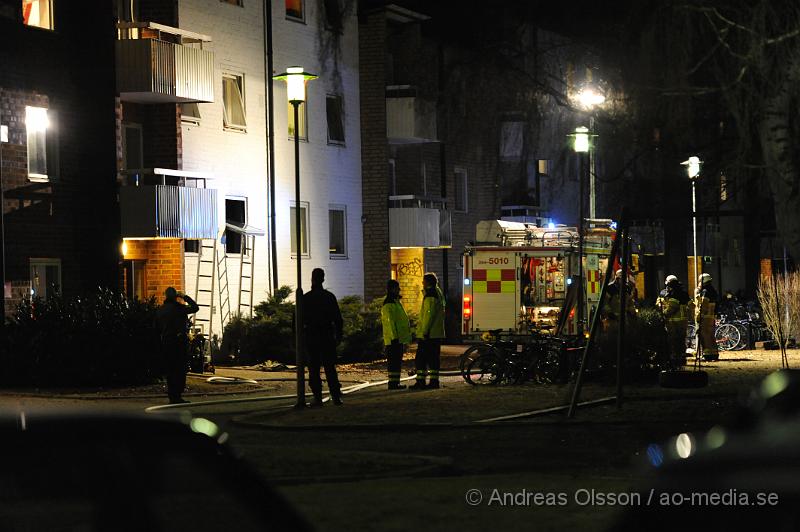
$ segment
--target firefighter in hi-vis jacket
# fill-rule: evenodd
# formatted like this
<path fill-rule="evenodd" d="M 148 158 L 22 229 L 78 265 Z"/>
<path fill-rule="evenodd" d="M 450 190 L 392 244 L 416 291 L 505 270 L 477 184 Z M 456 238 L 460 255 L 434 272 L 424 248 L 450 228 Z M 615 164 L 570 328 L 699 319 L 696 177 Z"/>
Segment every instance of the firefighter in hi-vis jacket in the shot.
<path fill-rule="evenodd" d="M 714 361 L 718 360 L 719 356 L 715 338 L 715 310 L 718 299 L 718 295 L 711 283 L 712 279 L 709 274 L 703 272 L 700 276 L 697 288 L 695 294 L 695 307 L 694 316 L 697 323 L 698 339 L 698 349 L 702 349 L 701 353 L 704 360 Z"/>
<path fill-rule="evenodd" d="M 405 385 L 400 385 L 400 378 L 403 354 L 405 350 L 405 346 L 411 342 L 410 326 L 408 317 L 400 301 L 400 284 L 395 280 L 388 280 L 387 285 L 387 293 L 381 311 L 384 344 L 386 348 L 388 371 L 388 389 L 393 390 L 405 388 Z"/>
<path fill-rule="evenodd" d="M 689 296 L 675 275 L 669 275 L 665 282 L 665 289 L 660 292 L 656 305 L 660 310 L 664 318 L 668 342 L 669 366 L 675 368 L 685 364 L 686 356 L 686 343 L 687 321 L 688 317 L 687 308 L 689 301 Z"/>
<path fill-rule="evenodd" d="M 416 331 L 418 343 L 418 347 L 415 360 L 416 382 L 411 388 L 416 390 L 430 388 L 440 388 L 439 379 L 441 342 L 445 337 L 445 328 L 444 324 L 445 304 L 444 296 L 438 285 L 438 280 L 434 273 L 426 273 L 423 278 L 424 295 Z M 426 375 L 430 377 L 429 384 L 425 384 Z"/>

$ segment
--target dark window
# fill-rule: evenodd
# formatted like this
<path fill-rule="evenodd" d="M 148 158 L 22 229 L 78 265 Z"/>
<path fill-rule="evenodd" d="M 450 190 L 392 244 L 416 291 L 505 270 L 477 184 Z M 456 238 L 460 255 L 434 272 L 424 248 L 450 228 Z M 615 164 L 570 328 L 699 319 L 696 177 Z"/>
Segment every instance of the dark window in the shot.
<path fill-rule="evenodd" d="M 125 169 L 139 169 L 143 168 L 143 143 L 142 126 L 135 124 L 124 124 L 123 151 L 124 158 L 123 165 Z"/>
<path fill-rule="evenodd" d="M 184 249 L 184 253 L 199 253 L 199 247 L 200 240 L 193 240 L 187 239 L 183 241 Z"/>
<path fill-rule="evenodd" d="M 343 122 L 342 101 L 341 96 L 335 95 L 328 95 L 326 99 L 326 106 L 328 129 L 328 139 L 330 143 L 340 144 L 344 144 L 345 140 L 345 135 Z"/>
<path fill-rule="evenodd" d="M 347 256 L 346 243 L 346 208 L 343 206 L 331 206 L 329 210 L 329 252 L 332 257 L 341 258 Z"/>
<path fill-rule="evenodd" d="M 146 261 L 142 260 L 125 260 L 123 263 L 124 277 L 124 287 L 125 293 L 128 299 L 138 299 L 143 301 L 146 299 L 145 286 L 145 281 Z"/>
<path fill-rule="evenodd" d="M 300 209 L 300 225 L 301 253 L 304 257 L 309 255 L 308 236 L 308 204 L 301 202 Z M 293 204 L 290 208 L 290 250 L 292 255 L 297 255 L 296 229 L 296 209 Z"/>
<path fill-rule="evenodd" d="M 225 211 L 226 223 L 240 227 L 244 227 L 246 220 L 246 204 L 245 200 L 231 199 L 225 199 Z M 226 253 L 233 254 L 237 254 L 242 253 L 242 235 L 238 232 L 226 229 L 225 234 L 225 245 Z"/>
<path fill-rule="evenodd" d="M 342 11 L 340 3 L 340 0 L 324 0 L 324 4 L 327 28 L 338 33 L 342 33 L 343 29 Z"/>
<path fill-rule="evenodd" d="M 242 0 L 220 0 L 221 2 L 226 3 L 233 5 L 239 6 L 243 6 Z"/>

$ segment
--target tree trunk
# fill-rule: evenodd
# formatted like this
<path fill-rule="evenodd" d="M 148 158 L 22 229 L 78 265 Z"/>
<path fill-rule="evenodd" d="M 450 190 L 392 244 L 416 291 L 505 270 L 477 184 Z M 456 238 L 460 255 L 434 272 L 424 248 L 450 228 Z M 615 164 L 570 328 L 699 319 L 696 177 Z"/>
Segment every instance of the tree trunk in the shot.
<path fill-rule="evenodd" d="M 778 231 L 795 261 L 800 260 L 800 179 L 797 162 L 794 157 L 790 115 L 792 109 L 791 102 L 791 89 L 793 85 L 787 79 L 772 96 L 765 98 L 764 112 L 758 126 L 759 139 L 767 169 L 766 173 L 774 203 L 776 222 Z"/>

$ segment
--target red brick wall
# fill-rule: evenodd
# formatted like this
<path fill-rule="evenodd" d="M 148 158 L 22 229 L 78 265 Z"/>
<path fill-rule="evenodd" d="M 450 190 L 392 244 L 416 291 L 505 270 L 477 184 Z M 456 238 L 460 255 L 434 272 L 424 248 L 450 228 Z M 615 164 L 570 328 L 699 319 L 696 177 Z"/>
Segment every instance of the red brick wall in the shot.
<path fill-rule="evenodd" d="M 154 296 L 158 301 L 163 299 L 164 290 L 171 286 L 180 291 L 184 291 L 184 266 L 182 240 L 177 239 L 154 239 L 150 240 L 126 240 L 127 251 L 123 259 L 138 260 L 145 260 L 145 289 L 146 297 Z"/>

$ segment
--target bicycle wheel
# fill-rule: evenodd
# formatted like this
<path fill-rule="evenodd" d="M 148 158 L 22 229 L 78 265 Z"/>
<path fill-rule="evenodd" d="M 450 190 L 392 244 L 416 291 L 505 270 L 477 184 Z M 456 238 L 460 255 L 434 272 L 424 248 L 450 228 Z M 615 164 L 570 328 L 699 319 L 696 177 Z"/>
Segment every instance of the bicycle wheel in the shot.
<path fill-rule="evenodd" d="M 484 354 L 493 352 L 493 348 L 487 344 L 478 344 L 470 347 L 462 354 L 459 360 L 459 371 L 463 374 L 467 365 L 474 361 L 475 359 Z"/>
<path fill-rule="evenodd" d="M 741 340 L 741 334 L 739 330 L 735 325 L 729 323 L 725 323 L 716 328 L 715 335 L 715 339 L 718 349 L 725 351 L 729 351 L 735 348 Z"/>
<path fill-rule="evenodd" d="M 554 342 L 543 345 L 541 349 L 540 355 L 536 363 L 536 369 L 535 373 L 537 382 L 542 383 L 551 383 L 563 380 L 564 374 L 566 370 L 566 350 L 563 344 Z"/>
<path fill-rule="evenodd" d="M 462 371 L 462 375 L 466 382 L 472 385 L 493 385 L 498 384 L 503 381 L 504 369 L 503 361 L 494 353 L 488 352 L 479 356 L 468 362 Z"/>

